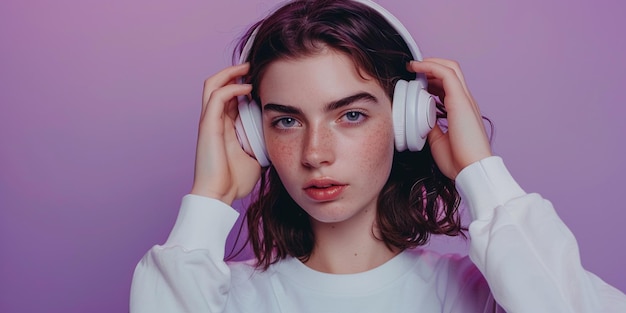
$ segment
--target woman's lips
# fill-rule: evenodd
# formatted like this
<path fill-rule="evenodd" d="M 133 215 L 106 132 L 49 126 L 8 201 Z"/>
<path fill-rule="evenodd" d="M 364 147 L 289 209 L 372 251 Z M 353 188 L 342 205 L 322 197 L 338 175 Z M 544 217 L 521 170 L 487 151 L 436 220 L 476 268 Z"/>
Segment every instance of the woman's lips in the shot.
<path fill-rule="evenodd" d="M 313 180 L 308 183 L 304 189 L 304 190 L 308 197 L 315 201 L 323 202 L 330 201 L 337 199 L 345 189 L 348 186 L 332 180 L 326 179 L 320 179 L 316 180 Z"/>

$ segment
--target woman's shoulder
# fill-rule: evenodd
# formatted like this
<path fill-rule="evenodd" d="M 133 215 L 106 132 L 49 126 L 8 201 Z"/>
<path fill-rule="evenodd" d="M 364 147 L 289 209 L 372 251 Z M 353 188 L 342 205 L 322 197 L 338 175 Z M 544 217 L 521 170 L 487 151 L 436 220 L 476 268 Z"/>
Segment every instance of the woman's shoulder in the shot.
<path fill-rule="evenodd" d="M 441 293 L 459 299 L 468 304 L 473 303 L 478 299 L 488 299 L 490 296 L 490 290 L 486 280 L 480 271 L 467 255 L 451 253 L 441 253 L 430 250 L 417 248 L 405 251 L 406 257 L 414 263 L 414 270 L 413 274 L 441 289 Z"/>
<path fill-rule="evenodd" d="M 249 259 L 234 261 L 228 261 L 227 264 L 231 273 L 231 279 L 232 285 L 241 287 L 248 286 L 254 286 L 259 287 L 264 286 L 269 282 L 272 275 L 275 275 L 277 266 L 286 260 L 281 260 L 273 264 L 267 269 L 257 266 L 257 260 L 253 258 Z"/>
<path fill-rule="evenodd" d="M 234 279 L 241 277 L 248 277 L 261 271 L 261 270 L 257 268 L 256 263 L 257 265 L 256 259 L 244 259 L 246 260 L 228 261 L 227 264 L 231 272 L 231 277 Z"/>
<path fill-rule="evenodd" d="M 469 260 L 469 256 L 458 253 L 444 253 L 429 249 L 425 248 L 421 248 L 417 247 L 419 248 L 407 249 L 401 253 L 407 256 L 405 257 L 413 260 L 416 262 L 423 262 L 426 264 L 434 264 L 451 263 L 453 264 L 471 262 L 471 260 Z"/>
<path fill-rule="evenodd" d="M 483 280 L 482 275 L 479 270 L 470 259 L 469 256 L 456 253 L 442 253 L 428 249 L 418 248 L 408 249 L 402 253 L 404 258 L 409 262 L 413 263 L 413 268 L 418 274 L 425 275 L 432 275 L 436 276 L 440 279 L 452 278 L 456 277 L 458 278 L 462 277 L 465 279 L 473 277 Z"/>

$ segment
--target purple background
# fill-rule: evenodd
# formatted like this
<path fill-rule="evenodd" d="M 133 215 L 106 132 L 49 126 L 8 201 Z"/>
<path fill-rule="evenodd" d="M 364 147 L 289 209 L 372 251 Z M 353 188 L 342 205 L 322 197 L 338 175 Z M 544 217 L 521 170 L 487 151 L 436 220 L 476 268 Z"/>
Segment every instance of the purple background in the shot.
<path fill-rule="evenodd" d="M 249 24 L 275 5 L 276 1 L 206 1 L 142 0 L 85 1 L 81 0 L 33 1 L 3 0 L 0 4 L 0 312 L 127 312 L 130 282 L 135 264 L 152 245 L 164 241 L 174 221 L 181 197 L 188 192 L 192 181 L 197 122 L 203 79 L 229 64 L 234 39 Z M 512 173 L 526 190 L 538 192 L 552 201 L 579 241 L 584 266 L 620 289 L 626 291 L 626 275 L 621 267 L 626 260 L 623 194 L 624 159 L 626 62 L 624 58 L 626 21 L 620 1 L 473 1 L 380 1 L 412 30 L 425 55 L 456 59 L 461 63 L 470 86 L 484 113 L 496 123 L 495 153 L 503 156 Z M 433 243 L 434 249 L 464 251 L 465 243 L 447 239 Z"/>

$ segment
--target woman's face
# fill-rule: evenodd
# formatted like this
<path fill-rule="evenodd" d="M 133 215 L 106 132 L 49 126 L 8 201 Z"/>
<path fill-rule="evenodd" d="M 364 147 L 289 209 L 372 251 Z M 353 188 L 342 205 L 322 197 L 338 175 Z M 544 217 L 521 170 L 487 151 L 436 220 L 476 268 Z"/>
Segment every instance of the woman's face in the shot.
<path fill-rule="evenodd" d="M 362 212 L 375 212 L 377 198 L 390 173 L 394 150 L 391 103 L 385 92 L 375 79 L 358 72 L 354 64 L 347 55 L 328 49 L 314 55 L 296 59 L 275 61 L 267 67 L 259 87 L 259 95 L 262 103 L 264 135 L 270 159 L 287 191 L 296 202 L 315 220 L 326 223 L 333 223 L 345 221 Z"/>

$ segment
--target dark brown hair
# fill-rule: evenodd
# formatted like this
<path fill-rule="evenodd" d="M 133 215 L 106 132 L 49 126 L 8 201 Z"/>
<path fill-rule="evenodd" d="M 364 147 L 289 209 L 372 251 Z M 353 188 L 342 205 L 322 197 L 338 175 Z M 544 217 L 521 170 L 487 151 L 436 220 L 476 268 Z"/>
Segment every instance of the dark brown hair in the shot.
<path fill-rule="evenodd" d="M 352 59 L 359 70 L 376 79 L 391 99 L 395 82 L 400 79 L 410 80 L 415 78 L 415 74 L 407 71 L 406 64 L 413 58 L 407 45 L 399 34 L 378 12 L 356 1 L 346 0 L 299 0 L 288 3 L 263 20 L 252 26 L 239 43 L 238 49 L 240 53 L 254 30 L 258 29 L 246 61 L 250 62 L 250 73 L 244 79 L 254 86 L 258 86 L 268 65 L 279 59 L 295 59 L 308 56 L 329 48 L 346 54 Z M 379 237 L 387 246 L 402 249 L 413 248 L 427 243 L 431 234 L 463 235 L 458 209 L 460 198 L 452 181 L 440 172 L 434 161 L 427 144 L 421 152 L 395 152 L 390 175 L 378 198 L 376 225 L 380 232 Z M 291 255 L 305 261 L 311 254 L 315 240 L 308 215 L 288 194 L 273 166 L 263 169 L 258 190 L 252 196 L 252 202 L 246 213 L 249 242 L 257 259 L 258 268 L 267 269 L 272 263 Z M 261 103 L 257 90 L 253 87 L 252 96 L 257 103 Z M 440 115 L 445 116 L 442 105 Z"/>

